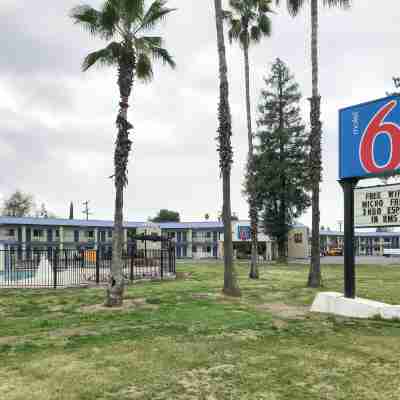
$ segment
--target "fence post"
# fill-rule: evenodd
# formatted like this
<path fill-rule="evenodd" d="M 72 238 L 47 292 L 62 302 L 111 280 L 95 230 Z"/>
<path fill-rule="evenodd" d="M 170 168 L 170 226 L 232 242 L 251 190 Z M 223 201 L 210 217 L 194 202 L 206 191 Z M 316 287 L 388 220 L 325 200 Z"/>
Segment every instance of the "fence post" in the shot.
<path fill-rule="evenodd" d="M 163 278 L 163 274 L 164 270 L 163 265 L 163 243 L 161 240 L 160 260 L 160 274 L 162 280 Z"/>
<path fill-rule="evenodd" d="M 56 251 L 52 251 L 53 276 L 53 286 L 55 290 L 57 287 L 57 251 L 55 250 Z"/>
<path fill-rule="evenodd" d="M 80 252 L 81 255 L 79 276 L 82 276 L 83 273 L 85 268 L 85 252 L 82 248 Z"/>
<path fill-rule="evenodd" d="M 172 272 L 175 276 L 176 272 L 176 257 L 175 250 L 173 247 L 172 258 L 173 261 L 172 266 L 172 271 L 169 272 Z"/>
<path fill-rule="evenodd" d="M 131 250 L 130 271 L 130 281 L 133 281 L 134 275 L 133 275 L 134 259 L 134 253 L 132 248 Z"/>
<path fill-rule="evenodd" d="M 100 271 L 99 258 L 100 252 L 98 248 L 96 250 L 96 266 L 95 264 L 96 270 L 96 275 L 95 280 L 96 278 L 96 284 L 99 284 L 100 280 Z"/>

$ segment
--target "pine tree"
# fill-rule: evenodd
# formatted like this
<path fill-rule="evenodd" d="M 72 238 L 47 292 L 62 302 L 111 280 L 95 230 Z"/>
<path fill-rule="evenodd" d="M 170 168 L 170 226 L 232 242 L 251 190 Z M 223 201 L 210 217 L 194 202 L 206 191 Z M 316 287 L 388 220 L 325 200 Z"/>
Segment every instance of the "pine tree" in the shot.
<path fill-rule="evenodd" d="M 74 212 L 73 203 L 71 200 L 70 206 L 69 219 L 72 219 L 70 220 L 74 219 Z"/>
<path fill-rule="evenodd" d="M 285 63 L 278 58 L 272 66 L 270 76 L 264 79 L 266 86 L 261 93 L 261 101 L 258 107 L 259 115 L 257 137 L 260 143 L 256 147 L 255 166 L 257 201 L 261 211 L 265 232 L 277 240 L 279 256 L 282 262 L 287 262 L 287 238 L 289 230 L 295 221 L 311 204 L 310 197 L 307 191 L 309 184 L 307 169 L 307 160 L 309 153 L 305 128 L 301 118 L 299 104 L 301 96 L 298 86 Z"/>

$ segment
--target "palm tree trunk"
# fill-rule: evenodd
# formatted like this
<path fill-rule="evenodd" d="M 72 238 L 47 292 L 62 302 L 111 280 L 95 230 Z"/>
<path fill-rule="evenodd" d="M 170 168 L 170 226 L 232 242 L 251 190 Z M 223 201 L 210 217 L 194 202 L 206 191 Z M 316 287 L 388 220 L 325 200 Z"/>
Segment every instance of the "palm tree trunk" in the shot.
<path fill-rule="evenodd" d="M 224 283 L 223 292 L 228 295 L 233 296 L 240 296 L 240 290 L 238 285 L 236 273 L 233 261 L 233 253 L 231 223 L 231 212 L 230 183 L 231 167 L 233 156 L 231 141 L 232 132 L 231 125 L 231 116 L 229 102 L 229 88 L 227 76 L 227 68 L 223 27 L 223 18 L 221 0 L 214 0 L 216 17 L 217 43 L 218 47 L 219 65 L 220 89 L 220 99 L 218 115 L 219 124 L 218 133 L 218 151 L 220 155 L 220 166 L 223 182 L 223 211 L 224 235 Z"/>
<path fill-rule="evenodd" d="M 287 240 L 286 242 L 286 237 L 283 235 L 282 235 L 278 237 L 278 263 L 283 264 L 287 264 L 287 259 L 286 246 Z"/>
<path fill-rule="evenodd" d="M 248 155 L 247 178 L 250 182 L 248 182 L 249 194 L 249 213 L 251 228 L 251 263 L 249 277 L 252 279 L 258 279 L 259 277 L 258 264 L 257 266 L 258 250 L 257 236 L 258 228 L 257 207 L 256 202 L 254 178 L 253 153 L 253 138 L 251 118 L 250 84 L 249 59 L 249 45 L 245 43 L 244 48 L 245 79 L 246 99 L 247 125 L 248 135 Z"/>
<path fill-rule="evenodd" d="M 321 133 L 320 110 L 320 98 L 318 86 L 318 0 L 311 0 L 312 37 L 311 51 L 312 57 L 312 92 L 310 118 L 311 122 L 310 148 L 310 168 L 312 196 L 312 228 L 311 251 L 311 259 L 308 283 L 308 287 L 321 287 L 320 254 L 320 237 L 319 233 L 320 219 L 319 201 L 321 174 Z"/>
<path fill-rule="evenodd" d="M 118 130 L 114 159 L 114 169 L 115 167 L 114 180 L 116 193 L 115 202 L 114 227 L 112 245 L 113 250 L 112 255 L 111 272 L 108 286 L 106 292 L 106 298 L 105 305 L 111 307 L 119 306 L 123 304 L 124 281 L 122 270 L 122 255 L 124 243 L 123 226 L 123 202 L 124 188 L 127 184 L 127 167 L 129 154 L 131 147 L 131 142 L 129 138 L 129 131 L 133 128 L 127 119 L 128 102 L 133 82 L 133 73 L 135 66 L 132 62 L 135 56 L 128 52 L 121 59 L 119 63 L 119 76 L 118 81 L 120 92 L 120 108 L 116 123 Z"/>

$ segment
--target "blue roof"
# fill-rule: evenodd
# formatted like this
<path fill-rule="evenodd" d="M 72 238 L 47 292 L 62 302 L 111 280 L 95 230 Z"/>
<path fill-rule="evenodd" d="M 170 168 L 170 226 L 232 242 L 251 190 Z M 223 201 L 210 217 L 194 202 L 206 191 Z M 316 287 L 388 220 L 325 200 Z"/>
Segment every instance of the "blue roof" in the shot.
<path fill-rule="evenodd" d="M 87 220 L 73 219 L 47 218 L 19 217 L 8 217 L 0 216 L 0 225 L 21 225 L 44 226 L 59 226 L 82 227 L 86 227 L 113 228 L 113 221 L 101 220 Z M 163 223 L 141 222 L 124 222 L 124 227 L 129 228 L 142 228 L 155 225 L 165 229 L 223 229 L 223 223 L 221 222 L 206 221 L 200 222 L 167 222 Z"/>
<path fill-rule="evenodd" d="M 44 218 L 22 217 L 6 217 L 2 216 L 0 219 L 0 225 L 22 225 L 45 226 L 60 226 L 83 227 L 90 227 L 113 228 L 113 221 L 97 220 L 62 219 L 56 218 Z M 124 222 L 124 227 L 131 228 L 140 228 L 145 227 L 151 225 L 158 225 L 146 222 Z"/>
<path fill-rule="evenodd" d="M 212 221 L 204 221 L 202 222 L 169 222 L 159 223 L 159 226 L 163 229 L 223 229 L 223 224 L 222 222 Z"/>

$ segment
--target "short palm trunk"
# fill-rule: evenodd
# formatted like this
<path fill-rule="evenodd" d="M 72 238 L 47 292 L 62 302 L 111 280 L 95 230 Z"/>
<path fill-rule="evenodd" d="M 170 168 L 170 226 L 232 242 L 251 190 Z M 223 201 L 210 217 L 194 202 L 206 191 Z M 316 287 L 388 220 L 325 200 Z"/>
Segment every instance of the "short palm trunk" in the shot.
<path fill-rule="evenodd" d="M 106 297 L 105 306 L 110 307 L 117 307 L 122 306 L 123 302 L 124 285 L 124 281 L 122 278 L 118 283 L 115 279 L 111 278 L 106 290 Z"/>

